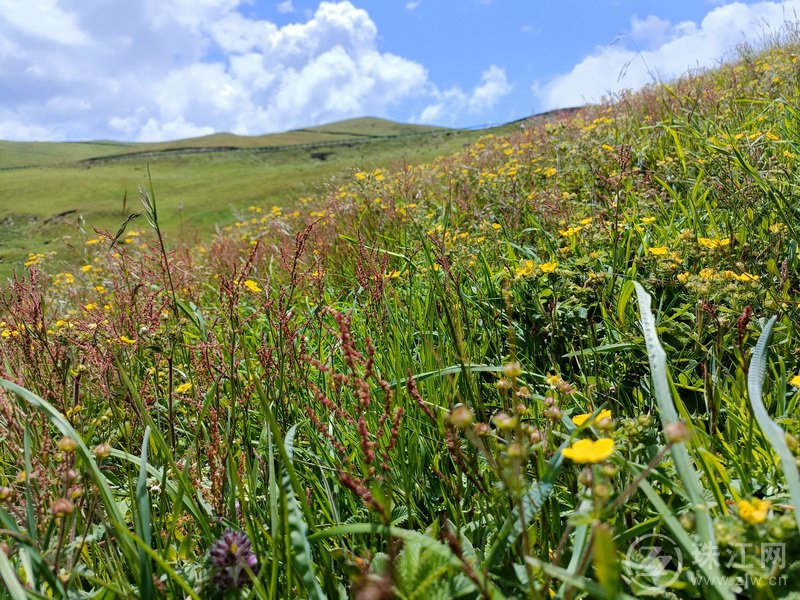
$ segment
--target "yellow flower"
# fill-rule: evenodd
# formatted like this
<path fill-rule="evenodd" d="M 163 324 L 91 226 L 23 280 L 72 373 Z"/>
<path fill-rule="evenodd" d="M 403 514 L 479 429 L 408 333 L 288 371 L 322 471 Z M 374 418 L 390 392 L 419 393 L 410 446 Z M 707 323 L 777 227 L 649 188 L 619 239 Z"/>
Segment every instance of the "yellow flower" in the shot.
<path fill-rule="evenodd" d="M 192 387 L 192 383 L 190 382 L 186 382 L 176 387 L 175 390 L 176 393 L 181 394 L 188 392 Z"/>
<path fill-rule="evenodd" d="M 744 521 L 750 524 L 759 524 L 765 522 L 771 505 L 770 501 L 761 500 L 756 497 L 751 500 L 742 500 L 738 503 L 739 515 Z"/>
<path fill-rule="evenodd" d="M 592 417 L 592 413 L 586 413 L 573 416 L 572 420 L 575 425 L 579 427 Z M 601 421 L 605 419 L 612 419 L 612 414 L 610 410 L 602 410 L 596 417 L 593 422 L 596 423 Z"/>
<path fill-rule="evenodd" d="M 119 336 L 119 340 L 124 343 L 127 344 L 131 345 L 136 344 L 136 341 L 124 335 L 120 335 L 122 336 Z"/>
<path fill-rule="evenodd" d="M 552 386 L 554 386 L 559 385 L 557 384 L 561 382 L 561 377 L 557 374 L 548 374 L 545 378 L 547 383 Z"/>
<path fill-rule="evenodd" d="M 70 273 L 66 272 L 62 272 L 55 275 L 54 280 L 54 285 L 68 284 L 72 284 L 74 281 L 74 276 Z"/>
<path fill-rule="evenodd" d="M 560 235 L 564 237 L 571 237 L 575 235 L 580 232 L 584 228 L 581 226 L 577 226 L 575 227 L 570 227 L 565 230 L 559 230 Z"/>
<path fill-rule="evenodd" d="M 667 254 L 668 250 L 669 249 L 665 246 L 660 246 L 662 247 L 652 247 L 648 249 L 649 253 L 655 256 L 662 256 Z"/>
<path fill-rule="evenodd" d="M 602 438 L 596 441 L 587 439 L 583 439 L 576 442 L 569 448 L 564 449 L 562 452 L 563 456 L 579 464 L 592 464 L 600 462 L 610 457 L 614 451 L 614 441 L 610 438 Z"/>
<path fill-rule="evenodd" d="M 545 169 L 543 173 L 545 177 L 549 178 L 553 176 L 557 173 L 557 171 L 554 167 L 550 167 L 546 169 Z"/>
<path fill-rule="evenodd" d="M 717 271 L 712 268 L 705 268 L 700 271 L 699 276 L 704 279 L 714 279 L 717 275 Z"/>
<path fill-rule="evenodd" d="M 650 224 L 656 221 L 656 218 L 654 217 L 645 217 L 641 219 L 641 223 L 646 225 L 649 224 Z"/>
<path fill-rule="evenodd" d="M 680 283 L 684 284 L 689 280 L 690 274 L 686 272 L 683 272 L 677 275 L 677 279 Z"/>
<path fill-rule="evenodd" d="M 738 274 L 731 270 L 727 270 L 723 272 L 723 276 L 727 279 L 732 279 L 741 282 L 754 282 L 758 280 L 758 276 L 745 272 L 741 274 Z"/>
<path fill-rule="evenodd" d="M 92 265 L 85 265 L 80 268 L 80 270 L 85 273 L 88 272 L 89 272 L 93 269 Z"/>
<path fill-rule="evenodd" d="M 529 276 L 533 271 L 535 267 L 533 260 L 522 260 L 519 265 L 515 270 L 515 276 L 519 278 Z"/>
<path fill-rule="evenodd" d="M 698 240 L 698 244 L 703 247 L 713 250 L 726 247 L 730 245 L 730 239 L 723 239 L 709 238 L 699 237 Z"/>
<path fill-rule="evenodd" d="M 243 282 L 243 284 L 247 289 L 254 293 L 259 293 L 263 291 L 255 281 L 251 280 L 247 280 Z"/>
<path fill-rule="evenodd" d="M 539 269 L 544 273 L 551 273 L 555 271 L 558 266 L 558 263 L 554 261 L 543 263 L 539 265 Z"/>
<path fill-rule="evenodd" d="M 502 226 L 498 223 L 494 223 L 493 222 L 492 227 L 494 230 L 498 230 L 501 229 Z"/>
<path fill-rule="evenodd" d="M 789 384 L 795 387 L 800 388 L 800 374 L 793 376 L 789 381 Z"/>
<path fill-rule="evenodd" d="M 769 231 L 772 233 L 781 233 L 787 230 L 788 229 L 786 225 L 782 223 L 775 223 L 769 227 Z"/>

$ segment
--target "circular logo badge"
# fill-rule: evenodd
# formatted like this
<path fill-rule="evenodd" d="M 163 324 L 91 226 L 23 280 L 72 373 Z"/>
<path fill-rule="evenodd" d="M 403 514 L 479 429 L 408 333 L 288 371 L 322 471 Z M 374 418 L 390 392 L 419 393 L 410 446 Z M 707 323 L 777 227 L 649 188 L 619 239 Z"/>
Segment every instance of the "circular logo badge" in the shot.
<path fill-rule="evenodd" d="M 649 534 L 635 538 L 630 545 L 623 561 L 623 569 L 635 591 L 639 593 L 651 593 L 663 591 L 679 578 L 683 562 L 682 552 L 676 543 L 669 537 L 658 534 Z"/>

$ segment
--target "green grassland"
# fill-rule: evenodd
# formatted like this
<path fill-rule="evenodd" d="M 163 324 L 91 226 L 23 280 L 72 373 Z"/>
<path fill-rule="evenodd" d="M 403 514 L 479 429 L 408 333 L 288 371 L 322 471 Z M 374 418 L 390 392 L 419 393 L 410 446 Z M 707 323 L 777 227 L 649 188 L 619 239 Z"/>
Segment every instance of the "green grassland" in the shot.
<path fill-rule="evenodd" d="M 0 296 L 0 582 L 0 599 L 58 598 L 389 599 L 606 599 L 798 600 L 800 596 L 800 233 L 800 43 L 742 52 L 736 62 L 602 104 L 481 133 L 441 132 L 334 147 L 326 160 L 311 159 L 308 146 L 271 152 L 164 153 L 150 163 L 156 195 L 140 207 L 147 215 L 117 240 L 59 225 L 73 240 L 73 255 L 36 255 Z M 66 167 L 19 170 L 0 184 L 41 220 L 73 207 L 113 230 L 122 220 L 121 194 L 147 179 L 140 156 Z M 44 244 L 43 220 L 23 231 L 30 244 Z"/>
<path fill-rule="evenodd" d="M 30 252 L 55 251 L 64 259 L 81 254 L 82 232 L 93 236 L 92 227 L 115 230 L 127 213 L 139 210 L 138 187 L 148 185 L 147 166 L 160 201 L 163 225 L 167 233 L 184 235 L 209 234 L 215 226 L 231 222 L 235 215 L 253 203 L 291 206 L 301 196 L 318 195 L 355 170 L 414 164 L 456 151 L 464 144 L 476 139 L 481 133 L 402 124 L 376 119 L 359 119 L 293 132 L 252 138 L 221 135 L 162 144 L 126 145 L 4 143 L 3 148 L 17 149 L 19 162 L 42 161 L 38 167 L 0 170 L 0 278 L 9 275 L 14 267 L 19 267 Z M 192 153 L 195 148 L 207 148 L 217 151 Z M 7 156 L 1 164 L 11 165 L 15 159 Z"/>

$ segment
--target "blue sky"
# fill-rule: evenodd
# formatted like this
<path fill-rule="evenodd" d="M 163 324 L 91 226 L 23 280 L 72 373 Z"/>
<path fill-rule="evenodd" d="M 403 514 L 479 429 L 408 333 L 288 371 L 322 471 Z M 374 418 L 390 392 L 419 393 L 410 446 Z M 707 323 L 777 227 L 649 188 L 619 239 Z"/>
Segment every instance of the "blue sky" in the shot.
<path fill-rule="evenodd" d="M 708 67 L 734 55 L 735 47 L 744 42 L 758 43 L 786 21 L 797 21 L 800 0 L 778 0 L 762 2 L 602 0 L 329 0 L 0 0 L 0 139 L 39 140 L 164 140 L 223 131 L 255 135 L 366 115 L 452 126 L 468 126 L 504 122 L 548 109 L 598 101 L 604 94 L 678 76 L 690 69 Z"/>

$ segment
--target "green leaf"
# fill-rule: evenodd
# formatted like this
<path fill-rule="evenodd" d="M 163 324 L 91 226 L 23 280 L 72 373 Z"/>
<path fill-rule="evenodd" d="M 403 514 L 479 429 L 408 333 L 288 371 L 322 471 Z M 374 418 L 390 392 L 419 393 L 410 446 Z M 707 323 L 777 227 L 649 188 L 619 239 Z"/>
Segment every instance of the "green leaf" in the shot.
<path fill-rule="evenodd" d="M 667 373 L 666 355 L 657 335 L 655 321 L 651 308 L 651 297 L 638 282 L 634 282 L 640 311 L 641 324 L 647 348 L 655 397 L 663 428 L 679 420 L 678 413 L 673 402 L 672 390 Z M 676 469 L 694 509 L 697 534 L 704 547 L 715 547 L 713 524 L 704 496 L 700 478 L 692 463 L 685 443 L 671 445 L 670 452 Z M 711 577 L 705 577 L 706 584 L 702 587 L 710 587 L 722 598 L 732 598 L 731 593 L 719 586 L 722 579 L 717 566 L 708 566 Z M 643 490 L 647 489 L 646 481 L 642 481 L 640 486 Z M 653 496 L 647 495 L 653 502 Z"/>
<path fill-rule="evenodd" d="M 593 554 L 595 573 L 597 578 L 609 598 L 617 598 L 619 593 L 620 567 L 610 528 L 607 523 L 600 523 L 593 528 Z"/>
<path fill-rule="evenodd" d="M 151 546 L 151 523 L 150 502 L 147 487 L 147 458 L 150 433 L 150 428 L 146 426 L 142 444 L 139 473 L 136 490 L 137 517 L 135 524 L 137 534 L 147 546 Z M 140 589 L 143 597 L 153 597 L 155 592 L 153 582 L 152 565 L 146 553 L 139 547 Z"/>
<path fill-rule="evenodd" d="M 18 579 L 13 566 L 3 551 L 0 551 L 0 575 L 12 600 L 27 600 L 27 596 L 24 589 Z"/>
<path fill-rule="evenodd" d="M 621 325 L 625 325 L 625 314 L 628 303 L 635 289 L 632 281 L 626 281 L 623 285 L 619 295 L 617 306 L 617 316 Z"/>
<path fill-rule="evenodd" d="M 313 557 L 308 535 L 308 529 L 304 517 L 303 511 L 294 492 L 292 482 L 287 469 L 283 471 L 282 486 L 288 515 L 289 535 L 292 552 L 294 567 L 305 587 L 306 597 L 315 600 L 323 600 L 325 596 L 318 582 L 314 569 Z M 293 442 L 297 424 L 287 432 L 284 442 L 287 455 L 290 461 L 293 460 Z"/>
<path fill-rule="evenodd" d="M 753 354 L 747 380 L 749 398 L 755 419 L 780 460 L 790 496 L 795 509 L 793 514 L 800 529 L 800 478 L 794 456 L 786 443 L 785 432 L 769 417 L 762 398 L 763 383 L 766 371 L 767 361 L 767 347 L 771 333 L 777 317 L 772 317 L 765 327 L 759 339 Z"/>
<path fill-rule="evenodd" d="M 647 348 L 654 393 L 662 424 L 664 428 L 680 420 L 673 401 L 672 391 L 667 373 L 666 355 L 657 335 L 655 320 L 651 308 L 651 297 L 638 282 L 634 282 L 639 304 L 641 324 Z M 699 475 L 694 468 L 685 444 L 675 444 L 669 449 L 678 474 L 694 507 L 698 535 L 704 543 L 714 545 L 713 524 L 704 497 Z"/>

